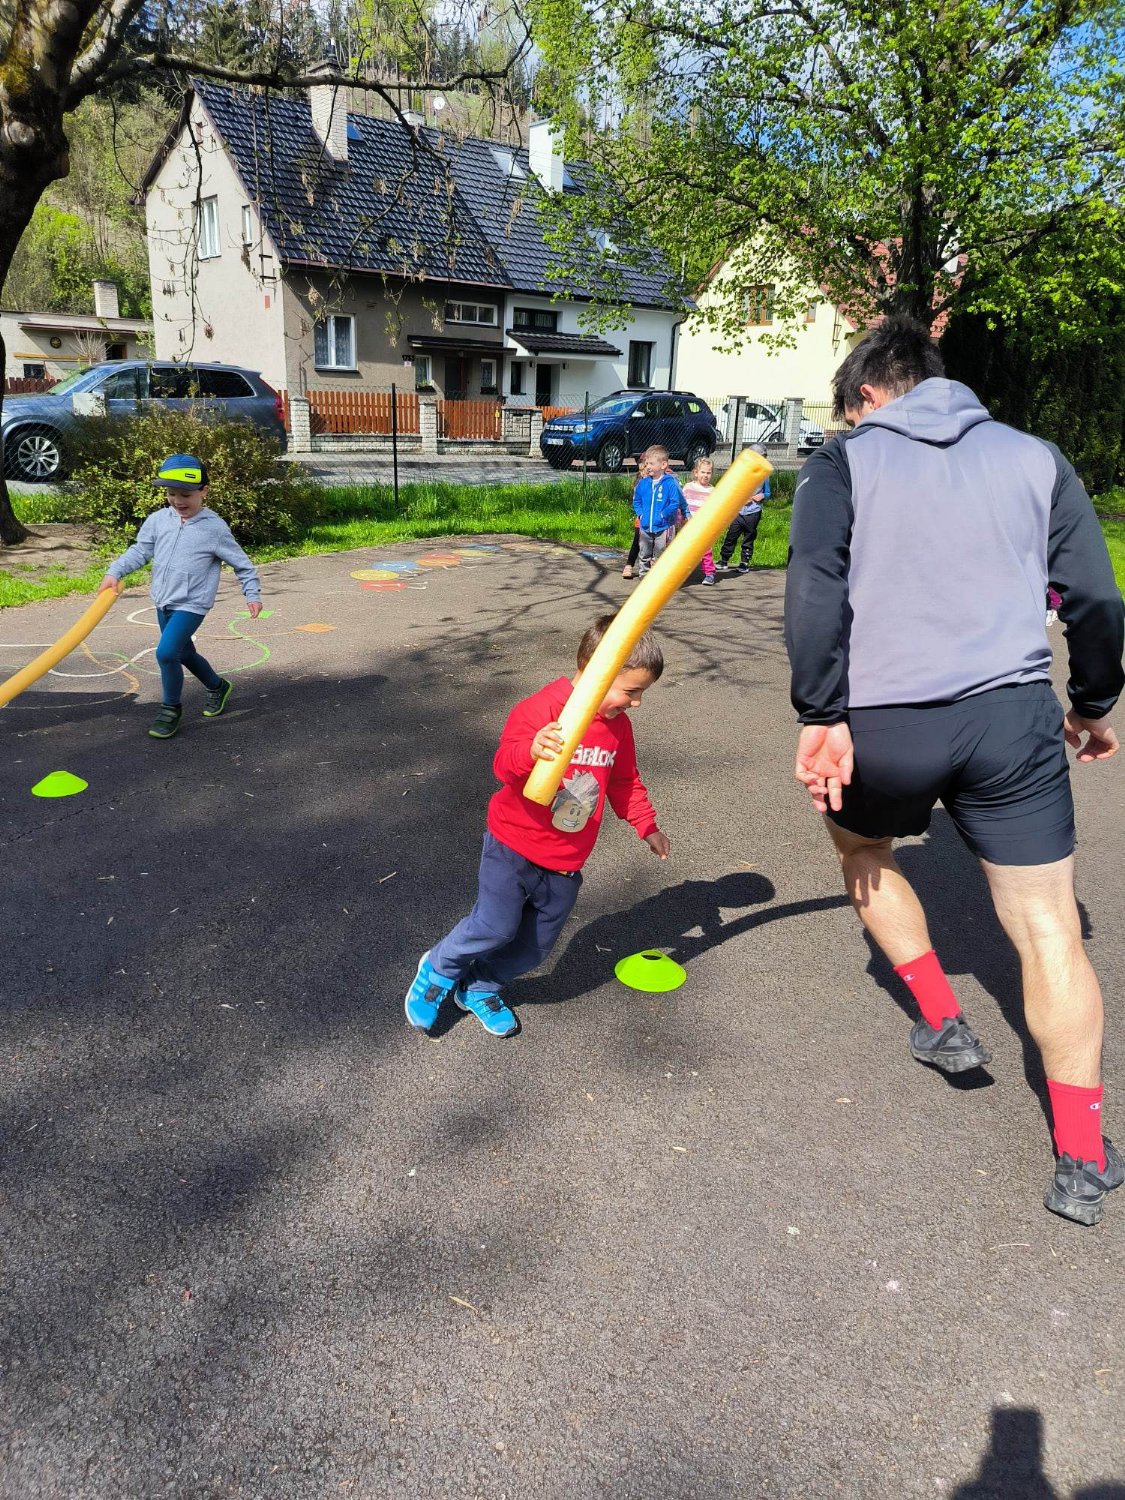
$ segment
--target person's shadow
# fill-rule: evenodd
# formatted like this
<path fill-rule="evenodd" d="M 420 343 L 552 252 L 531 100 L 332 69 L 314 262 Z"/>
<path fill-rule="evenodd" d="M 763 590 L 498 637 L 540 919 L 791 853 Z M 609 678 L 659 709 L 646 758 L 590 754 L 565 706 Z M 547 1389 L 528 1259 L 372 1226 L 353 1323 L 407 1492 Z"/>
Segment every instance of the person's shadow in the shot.
<path fill-rule="evenodd" d="M 977 1479 L 958 1486 L 950 1500 L 1061 1500 L 1044 1473 L 1042 1465 L 1043 1433 L 1042 1417 L 1037 1410 L 1024 1408 L 999 1408 L 992 1411 L 992 1431 L 989 1449 L 982 1459 Z M 1125 1500 L 1125 1488 L 1118 1484 L 1111 1482 L 1094 1484 L 1075 1491 L 1074 1500 Z"/>
<path fill-rule="evenodd" d="M 1017 955 L 995 915 L 987 882 L 978 862 L 963 843 L 947 813 L 940 806 L 934 811 L 926 843 L 896 846 L 896 859 L 924 908 L 934 948 L 956 994 L 959 976 L 970 975 L 994 998 L 1004 1018 L 1022 1044 L 1024 1076 L 1050 1121 L 1046 1082 L 1038 1049 L 1028 1032 L 1024 1018 L 1020 967 Z M 893 968 L 868 936 L 871 958 L 868 972 L 913 1022 L 918 1010 Z M 949 1086 L 964 1092 L 990 1086 L 996 1081 L 985 1066 L 958 1075 L 941 1074 Z M 1085 907 L 1078 903 L 1083 938 L 1089 937 L 1092 928 Z"/>
<path fill-rule="evenodd" d="M 773 899 L 776 888 L 766 876 L 752 872 L 733 872 L 713 881 L 690 880 L 665 889 L 621 911 L 601 915 L 575 933 L 553 965 L 551 974 L 520 982 L 511 997 L 515 1005 L 567 1002 L 606 982 L 619 958 L 644 949 L 661 949 L 684 966 L 727 941 L 765 923 L 849 904 L 843 894 L 750 911 Z"/>

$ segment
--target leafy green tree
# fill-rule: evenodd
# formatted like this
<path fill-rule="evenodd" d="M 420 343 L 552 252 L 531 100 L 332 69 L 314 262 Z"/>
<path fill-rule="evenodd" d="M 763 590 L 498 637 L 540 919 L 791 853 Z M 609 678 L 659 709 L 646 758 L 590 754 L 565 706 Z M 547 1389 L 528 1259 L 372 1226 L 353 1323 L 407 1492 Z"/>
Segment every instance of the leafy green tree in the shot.
<path fill-rule="evenodd" d="M 569 147 L 589 160 L 592 195 L 554 203 L 551 227 L 571 277 L 588 264 L 591 231 L 642 222 L 672 265 L 691 281 L 738 246 L 741 260 L 711 316 L 721 337 L 733 341 L 745 327 L 745 299 L 752 289 L 770 287 L 777 320 L 796 318 L 811 284 L 861 319 L 894 309 L 931 322 L 965 301 L 964 266 L 973 267 L 972 290 L 1011 311 L 1036 291 L 1013 271 L 1028 245 L 1080 244 L 1085 234 L 1119 233 L 1125 166 L 1122 0 L 815 0 L 718 0 L 706 7 L 682 0 L 527 0 L 544 65 L 535 93 L 566 124 Z M 1057 289 L 1062 300 L 1081 296 L 1081 273 Z"/>
<path fill-rule="evenodd" d="M 198 0 L 0 0 L 0 298 L 6 299 L 6 284 L 20 241 L 49 190 L 69 176 L 74 115 L 86 99 L 136 100 L 144 86 L 165 88 L 192 72 L 222 81 L 270 90 L 298 90 L 326 80 L 310 68 L 319 59 L 308 50 L 317 40 L 317 29 L 308 23 L 309 0 L 275 0 L 269 9 L 270 42 L 248 63 L 245 57 L 210 61 L 193 52 L 202 24 Z M 527 50 L 527 35 L 517 32 L 511 52 L 493 67 L 443 76 L 433 67 L 417 80 L 419 87 L 454 90 L 472 85 L 504 95 L 509 72 Z M 342 64 L 328 73 L 328 81 L 377 93 L 393 111 L 399 101 L 383 80 Z M 28 535 L 14 514 L 0 474 L 0 542 L 12 545 Z M 458 0 L 443 0 L 447 21 L 455 18 Z M 432 177 L 433 159 L 423 167 Z M 5 353 L 0 339 L 0 368 Z"/>

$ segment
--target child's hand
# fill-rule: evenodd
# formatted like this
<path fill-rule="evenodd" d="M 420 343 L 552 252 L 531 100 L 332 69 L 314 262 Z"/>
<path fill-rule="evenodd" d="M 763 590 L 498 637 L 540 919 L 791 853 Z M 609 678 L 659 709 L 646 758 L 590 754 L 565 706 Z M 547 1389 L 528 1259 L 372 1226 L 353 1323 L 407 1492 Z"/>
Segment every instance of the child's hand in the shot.
<path fill-rule="evenodd" d="M 98 595 L 110 589 L 116 594 L 121 593 L 121 584 L 116 578 L 110 575 L 106 575 L 99 586 L 98 591 Z"/>
<path fill-rule="evenodd" d="M 255 619 L 259 616 L 263 606 L 261 600 L 246 600 L 250 618 Z"/>
<path fill-rule="evenodd" d="M 531 752 L 533 760 L 554 761 L 562 751 L 564 743 L 560 724 L 556 721 L 548 724 L 538 731 L 532 741 Z"/>
<path fill-rule="evenodd" d="M 670 853 L 670 841 L 664 833 L 658 830 L 646 836 L 645 841 L 656 855 L 663 860 L 667 859 Z"/>

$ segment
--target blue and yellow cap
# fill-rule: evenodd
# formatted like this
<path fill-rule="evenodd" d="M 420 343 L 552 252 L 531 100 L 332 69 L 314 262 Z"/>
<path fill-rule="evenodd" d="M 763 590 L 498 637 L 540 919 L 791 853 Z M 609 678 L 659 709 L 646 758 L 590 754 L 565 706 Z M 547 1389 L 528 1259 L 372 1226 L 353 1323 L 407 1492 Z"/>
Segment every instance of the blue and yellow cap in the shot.
<path fill-rule="evenodd" d="M 155 485 L 164 487 L 177 486 L 199 488 L 209 484 L 209 476 L 205 465 L 196 457 L 184 454 L 174 454 L 165 459 L 154 481 Z"/>

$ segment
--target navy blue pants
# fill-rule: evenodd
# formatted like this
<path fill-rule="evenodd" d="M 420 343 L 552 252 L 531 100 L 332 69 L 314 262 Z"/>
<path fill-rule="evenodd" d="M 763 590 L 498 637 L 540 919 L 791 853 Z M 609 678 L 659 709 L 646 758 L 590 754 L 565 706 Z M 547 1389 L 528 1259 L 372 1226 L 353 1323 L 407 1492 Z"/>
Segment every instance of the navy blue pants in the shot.
<path fill-rule="evenodd" d="M 167 610 L 159 607 L 156 612 L 161 634 L 156 650 L 156 658 L 161 673 L 164 704 L 178 706 L 181 701 L 185 667 L 209 689 L 218 688 L 222 680 L 203 656 L 194 647 L 193 636 L 206 616 L 183 610 Z"/>
<path fill-rule="evenodd" d="M 480 867 L 477 901 L 471 913 L 429 951 L 432 970 L 444 978 L 464 981 L 469 989 L 493 994 L 516 977 L 537 967 L 549 955 L 576 901 L 582 878 L 581 873 L 561 874 L 536 865 L 486 832 Z"/>

